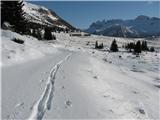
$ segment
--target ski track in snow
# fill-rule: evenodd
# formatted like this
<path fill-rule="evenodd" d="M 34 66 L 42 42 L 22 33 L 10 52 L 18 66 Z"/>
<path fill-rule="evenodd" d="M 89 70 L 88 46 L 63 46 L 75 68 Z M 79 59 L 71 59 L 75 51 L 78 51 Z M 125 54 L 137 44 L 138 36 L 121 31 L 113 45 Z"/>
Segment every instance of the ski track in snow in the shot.
<path fill-rule="evenodd" d="M 48 77 L 48 81 L 46 85 L 45 89 L 39 100 L 37 101 L 33 107 L 33 108 L 30 118 L 29 116 L 29 120 L 42 120 L 43 117 L 46 111 L 46 110 L 50 110 L 51 108 L 52 98 L 53 100 L 54 85 L 56 77 L 56 75 L 58 71 L 58 70 L 62 64 L 64 62 L 69 59 L 69 57 L 72 55 L 70 54 L 68 55 L 64 58 L 64 59 L 60 61 L 52 68 Z"/>

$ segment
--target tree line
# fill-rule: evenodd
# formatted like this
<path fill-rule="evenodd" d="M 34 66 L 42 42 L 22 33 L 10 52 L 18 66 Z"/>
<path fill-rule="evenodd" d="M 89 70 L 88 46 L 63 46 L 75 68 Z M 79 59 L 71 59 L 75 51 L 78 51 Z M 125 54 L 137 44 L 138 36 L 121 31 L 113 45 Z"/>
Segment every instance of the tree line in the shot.
<path fill-rule="evenodd" d="M 44 30 L 44 34 L 42 34 L 42 30 L 40 29 L 32 29 L 32 31 L 31 36 L 35 37 L 39 40 L 43 40 L 41 39 L 48 40 L 55 40 L 56 38 L 54 34 L 52 34 L 52 30 L 51 29 L 46 27 Z"/>
<path fill-rule="evenodd" d="M 150 47 L 150 49 L 147 44 L 147 41 L 139 41 L 139 40 L 136 42 L 131 42 L 124 45 L 122 47 L 126 49 L 127 51 L 139 54 L 140 53 L 143 51 L 147 51 L 154 52 L 155 51 L 154 47 Z M 114 39 L 111 44 L 110 47 L 110 51 L 113 52 L 118 52 L 119 51 L 117 41 L 116 43 L 116 39 Z M 99 46 L 98 41 L 96 41 L 95 44 L 95 49 L 103 49 L 104 47 L 102 42 Z"/>
<path fill-rule="evenodd" d="M 126 44 L 123 46 L 121 47 L 123 47 L 130 52 L 139 53 L 141 53 L 143 51 L 147 51 L 154 52 L 155 51 L 154 47 L 150 47 L 149 49 L 147 42 L 148 41 L 142 41 L 138 40 L 137 42 L 131 42 L 127 44 Z"/>

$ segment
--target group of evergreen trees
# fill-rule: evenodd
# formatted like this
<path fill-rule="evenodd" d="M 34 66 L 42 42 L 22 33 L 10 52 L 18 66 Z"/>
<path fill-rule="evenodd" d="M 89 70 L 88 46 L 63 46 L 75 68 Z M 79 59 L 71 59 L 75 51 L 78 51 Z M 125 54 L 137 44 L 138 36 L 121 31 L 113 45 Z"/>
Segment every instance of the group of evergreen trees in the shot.
<path fill-rule="evenodd" d="M 131 42 L 127 44 L 124 46 L 123 46 L 125 49 L 130 51 L 131 52 L 138 53 L 138 54 L 142 52 L 143 51 L 147 51 L 154 52 L 155 51 L 154 47 L 151 47 L 150 50 L 147 44 L 147 41 L 144 41 L 140 42 L 142 41 L 138 41 L 136 42 Z M 111 44 L 110 49 L 111 52 L 118 52 L 118 46 L 116 40 L 114 39 Z M 95 46 L 96 49 L 103 49 L 103 43 L 99 45 L 98 46 L 98 41 L 96 41 Z"/>
<path fill-rule="evenodd" d="M 152 48 L 151 46 L 150 50 L 147 44 L 147 41 L 144 41 L 140 42 L 142 41 L 138 41 L 135 43 L 136 42 L 131 42 L 127 44 L 123 47 L 126 47 L 124 48 L 130 51 L 131 52 L 137 53 L 141 53 L 143 51 L 151 51 L 151 52 L 155 51 L 153 46 Z"/>
<path fill-rule="evenodd" d="M 111 45 L 110 50 L 110 51 L 114 52 L 118 52 L 118 46 L 115 39 L 114 39 Z M 104 48 L 103 43 L 99 44 L 98 45 L 98 41 L 96 41 L 95 44 L 95 49 L 103 49 Z"/>
<path fill-rule="evenodd" d="M 24 7 L 23 1 L 17 0 L 19 1 L 1 1 L 1 26 L 5 23 L 3 22 L 7 22 L 11 24 L 13 29 L 14 29 L 14 31 L 19 33 L 22 34 L 26 34 L 30 31 L 28 30 L 27 29 L 27 21 L 25 19 L 24 15 L 24 11 L 22 9 L 23 5 Z"/>
<path fill-rule="evenodd" d="M 41 39 L 48 40 L 55 40 L 56 39 L 55 35 L 52 34 L 52 30 L 51 29 L 46 27 L 44 30 L 44 35 L 42 34 L 41 29 L 33 29 L 31 36 L 32 34 L 32 36 L 37 38 L 39 40 L 43 40 Z"/>
<path fill-rule="evenodd" d="M 95 49 L 103 49 L 104 48 L 103 43 L 102 43 L 98 45 L 98 41 L 96 41 L 95 45 Z"/>

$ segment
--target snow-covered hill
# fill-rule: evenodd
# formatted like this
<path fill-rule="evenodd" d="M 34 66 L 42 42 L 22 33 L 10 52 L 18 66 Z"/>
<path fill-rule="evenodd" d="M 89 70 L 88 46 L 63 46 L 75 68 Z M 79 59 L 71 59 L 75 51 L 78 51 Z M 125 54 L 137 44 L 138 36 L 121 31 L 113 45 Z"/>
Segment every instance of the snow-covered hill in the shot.
<path fill-rule="evenodd" d="M 39 5 L 32 4 L 28 2 L 24 2 L 24 4 L 23 9 L 25 13 L 25 18 L 31 23 L 35 23 L 31 25 L 34 25 L 36 22 L 36 26 L 37 24 L 42 25 L 43 25 L 51 27 L 56 27 L 66 29 L 75 29 L 74 27 L 60 17 L 53 11 L 42 6 L 37 6 Z"/>
<path fill-rule="evenodd" d="M 153 17 L 151 18 L 147 16 L 141 15 L 136 18 L 132 20 L 123 20 L 119 19 L 104 21 L 106 20 L 101 21 L 97 21 L 97 22 L 91 24 L 90 26 L 86 31 L 90 33 L 99 34 L 107 36 L 124 37 L 141 37 L 156 36 L 160 36 L 160 18 Z"/>

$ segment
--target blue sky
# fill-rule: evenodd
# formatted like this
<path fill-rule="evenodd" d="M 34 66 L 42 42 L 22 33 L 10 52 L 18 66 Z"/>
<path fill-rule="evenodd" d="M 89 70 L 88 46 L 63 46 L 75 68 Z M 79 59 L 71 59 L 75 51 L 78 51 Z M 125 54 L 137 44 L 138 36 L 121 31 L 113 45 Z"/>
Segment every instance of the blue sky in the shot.
<path fill-rule="evenodd" d="M 92 2 L 82 1 L 33 1 L 30 3 L 41 5 L 53 10 L 54 11 L 60 16 L 74 26 L 80 28 L 85 29 L 83 28 L 88 28 L 91 23 L 96 21 L 106 19 L 104 20 L 115 19 L 134 19 L 136 16 L 141 15 L 145 15 L 149 16 L 160 17 L 160 0 L 159 2 L 133 1 L 132 2 L 128 1 L 103 1 L 96 1 Z"/>

